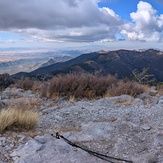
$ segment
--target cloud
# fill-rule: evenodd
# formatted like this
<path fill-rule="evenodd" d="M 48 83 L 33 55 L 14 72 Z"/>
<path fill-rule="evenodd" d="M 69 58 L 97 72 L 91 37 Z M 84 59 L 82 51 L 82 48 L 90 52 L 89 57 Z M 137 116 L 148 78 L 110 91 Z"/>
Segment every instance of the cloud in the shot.
<path fill-rule="evenodd" d="M 67 28 L 66 30 L 61 29 L 55 30 L 47 30 L 29 29 L 19 30 L 19 33 L 22 34 L 27 33 L 33 37 L 33 39 L 34 39 L 40 42 L 42 41 L 49 42 L 92 42 L 99 41 L 105 39 L 112 41 L 117 39 L 116 38 L 115 35 L 119 29 L 116 27 L 110 27 L 106 25 L 98 25 L 100 26 L 90 27 L 71 28 Z M 17 30 L 16 32 L 18 32 Z"/>
<path fill-rule="evenodd" d="M 57 1 L 51 0 L 28 0 L 24 1 L 18 0 L 11 0 L 7 0 L 3 1 L 0 1 L 0 12 L 1 10 L 0 19 L 0 28 L 3 29 L 19 28 L 23 29 L 27 28 L 50 29 L 64 28 L 65 27 L 70 28 L 86 26 L 93 26 L 101 24 L 107 24 L 107 25 L 111 24 L 116 25 L 120 23 L 120 20 L 117 15 L 113 13 L 114 12 L 107 8 L 102 8 L 101 10 L 98 8 L 96 0 L 61 0 Z"/>
<path fill-rule="evenodd" d="M 131 20 L 132 18 L 132 23 L 129 24 L 129 23 L 125 25 L 123 30 L 120 32 L 123 34 L 127 35 L 127 36 L 130 40 L 149 41 L 163 41 L 163 14 L 159 15 L 157 15 L 157 11 L 148 3 L 146 2 L 140 1 L 137 6 L 137 11 L 130 14 Z"/>
<path fill-rule="evenodd" d="M 101 40 L 106 39 L 111 40 L 115 39 L 115 34 L 120 31 L 120 27 L 124 23 L 114 11 L 110 9 L 105 7 L 101 8 L 98 7 L 98 2 L 101 0 L 60 0 L 56 1 L 52 0 L 24 0 L 26 1 L 18 0 L 7 0 L 3 1 L 0 1 L 0 12 L 1 10 L 0 19 L 0 31 L 12 31 L 21 34 L 27 35 L 31 35 L 34 39 L 48 41 L 56 41 L 60 42 L 64 41 L 83 42 L 89 42 Z"/>
<path fill-rule="evenodd" d="M 163 41 L 163 14 L 158 15 L 156 10 L 147 2 L 140 1 L 137 6 L 137 11 L 130 14 L 132 22 L 124 22 L 114 11 L 107 7 L 99 8 L 98 3 L 105 0 L 40 0 L 24 0 L 26 1 L 18 0 L 5 0 L 0 2 L 0 31 L 8 31 L 19 34 L 24 36 L 24 42 L 55 42 L 59 43 L 64 42 L 93 42 L 98 41 L 103 42 L 118 41 L 125 37 L 116 37 L 116 35 L 120 33 L 126 36 L 129 40 L 148 41 Z"/>

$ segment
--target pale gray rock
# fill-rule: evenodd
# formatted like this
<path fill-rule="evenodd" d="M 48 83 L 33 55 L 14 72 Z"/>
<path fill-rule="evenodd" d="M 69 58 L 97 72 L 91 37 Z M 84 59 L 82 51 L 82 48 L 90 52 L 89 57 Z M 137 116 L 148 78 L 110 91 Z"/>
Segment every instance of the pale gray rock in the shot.
<path fill-rule="evenodd" d="M 5 146 L 7 142 L 7 138 L 3 137 L 0 137 L 0 146 Z"/>
<path fill-rule="evenodd" d="M 28 155 L 35 155 L 39 152 L 37 151 L 40 151 L 43 146 L 42 144 L 37 141 L 33 140 L 29 140 L 26 144 L 22 145 L 19 146 L 11 155 L 13 158 L 15 162 L 26 162 L 25 159 L 31 157 Z M 22 159 L 19 159 L 20 158 Z"/>
<path fill-rule="evenodd" d="M 0 163 L 69 163 L 102 163 L 106 162 L 81 150 L 71 146 L 63 141 L 62 139 L 57 139 L 52 136 L 51 133 L 59 132 L 60 133 L 73 142 L 81 146 L 103 154 L 105 154 L 134 161 L 134 163 L 150 163 L 154 162 L 161 163 L 163 162 L 162 151 L 163 153 L 163 108 L 162 106 L 163 96 L 159 97 L 150 95 L 148 96 L 144 95 L 134 98 L 128 95 L 124 95 L 115 97 L 108 97 L 90 101 L 85 99 L 80 101 L 76 101 L 72 104 L 61 99 L 55 104 L 51 101 L 47 99 L 43 99 L 29 91 L 24 91 L 17 89 L 6 89 L 3 93 L 3 99 L 10 103 L 14 100 L 20 100 L 25 97 L 35 98 L 42 102 L 41 106 L 37 108 L 40 112 L 40 119 L 38 127 L 35 130 L 43 134 L 35 136 L 33 138 L 23 135 L 14 134 L 19 138 L 16 145 L 10 141 L 4 135 L 0 140 L 0 158 L 5 161 L 0 161 Z"/>
<path fill-rule="evenodd" d="M 148 93 L 143 93 L 139 95 L 138 94 L 137 98 L 144 99 L 151 98 L 151 95 Z"/>
<path fill-rule="evenodd" d="M 150 90 L 149 95 L 154 96 L 156 96 L 158 93 L 158 91 L 156 90 Z"/>
<path fill-rule="evenodd" d="M 21 135 L 19 141 L 21 143 L 26 143 L 27 141 L 31 139 L 31 138 L 27 136 Z"/>
<path fill-rule="evenodd" d="M 43 143 L 43 145 L 38 144 L 38 142 L 34 140 L 30 141 L 24 145 L 23 145 L 17 149 L 11 154 L 14 158 L 14 162 L 17 163 L 61 163 L 73 163 L 77 162 L 79 163 L 83 163 L 83 160 L 85 163 L 96 162 L 100 162 L 102 163 L 106 161 L 102 161 L 102 160 L 92 156 L 85 152 L 79 149 L 77 149 L 69 145 L 62 140 L 61 139 L 57 139 L 49 135 L 45 135 L 40 137 L 34 138 L 37 139 L 43 139 L 47 141 Z"/>
<path fill-rule="evenodd" d="M 57 109 L 59 107 L 55 106 L 50 108 L 45 108 L 42 110 L 42 114 L 48 114 L 54 111 L 54 109 Z"/>
<path fill-rule="evenodd" d="M 143 130 L 150 130 L 151 128 L 152 127 L 147 124 L 145 124 L 142 126 Z"/>

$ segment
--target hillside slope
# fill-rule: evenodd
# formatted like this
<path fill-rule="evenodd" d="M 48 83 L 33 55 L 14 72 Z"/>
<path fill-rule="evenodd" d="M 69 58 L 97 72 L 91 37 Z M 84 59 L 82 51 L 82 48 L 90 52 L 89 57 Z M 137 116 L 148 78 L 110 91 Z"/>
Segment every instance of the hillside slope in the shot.
<path fill-rule="evenodd" d="M 123 50 L 104 52 L 97 52 L 86 54 L 84 54 L 78 57 L 68 61 L 61 63 L 57 63 L 46 67 L 40 68 L 36 70 L 29 73 L 19 73 L 13 76 L 16 76 L 14 77 L 29 76 L 36 76 L 40 75 L 43 77 L 50 75 L 53 76 L 59 74 L 75 73 L 86 72 L 96 74 L 105 75 L 110 74 L 115 75 L 119 78 L 123 78 L 127 76 L 132 78 L 132 70 L 136 68 L 137 68 L 141 71 L 144 68 L 150 68 L 149 73 L 154 75 L 155 78 L 159 81 L 163 81 L 163 52 L 157 51 L 158 50 L 148 49 L 150 50 L 143 51 L 127 50 Z"/>

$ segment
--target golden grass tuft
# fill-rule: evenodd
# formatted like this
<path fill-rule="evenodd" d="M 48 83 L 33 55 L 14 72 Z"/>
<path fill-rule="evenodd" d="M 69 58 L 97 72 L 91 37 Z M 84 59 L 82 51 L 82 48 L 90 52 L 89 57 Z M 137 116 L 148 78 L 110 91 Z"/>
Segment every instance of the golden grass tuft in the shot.
<path fill-rule="evenodd" d="M 70 104 L 74 104 L 75 100 L 75 96 L 70 96 L 69 100 L 68 100 Z"/>
<path fill-rule="evenodd" d="M 3 109 L 0 113 L 0 131 L 1 133 L 6 130 L 9 129 L 13 129 L 15 128 L 21 130 L 27 130 L 32 129 L 36 126 L 39 116 L 38 112 L 35 111 L 31 109 L 27 110 L 21 109 L 7 108 L 9 109 Z"/>
<path fill-rule="evenodd" d="M 128 100 L 118 100 L 118 102 L 117 100 L 115 104 L 120 105 L 120 106 L 123 105 L 127 106 L 132 104 L 132 102 Z"/>

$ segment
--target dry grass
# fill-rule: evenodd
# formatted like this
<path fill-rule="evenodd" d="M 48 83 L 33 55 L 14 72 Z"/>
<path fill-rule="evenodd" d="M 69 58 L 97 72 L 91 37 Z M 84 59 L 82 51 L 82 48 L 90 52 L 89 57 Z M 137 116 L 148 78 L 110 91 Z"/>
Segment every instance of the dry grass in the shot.
<path fill-rule="evenodd" d="M 42 106 L 43 104 L 43 102 L 38 100 L 37 98 L 31 97 L 33 98 L 29 98 L 29 104 L 34 107 L 35 106 Z"/>
<path fill-rule="evenodd" d="M 34 97 L 22 97 L 18 98 L 12 99 L 12 102 L 5 106 L 7 107 L 3 109 L 0 112 L 0 132 L 2 132 L 5 130 L 16 130 L 20 131 L 27 130 L 34 128 L 36 125 L 39 117 L 39 113 L 33 109 L 36 108 L 42 105 L 42 101 L 38 101 L 40 100 Z"/>
<path fill-rule="evenodd" d="M 0 113 L 0 131 L 1 133 L 6 130 L 8 129 L 12 129 L 16 128 L 20 130 L 27 130 L 32 129 L 36 126 L 39 116 L 38 112 L 36 112 L 33 110 L 17 109 L 13 108 L 9 108 L 7 109 L 3 109 Z"/>
<path fill-rule="evenodd" d="M 158 92 L 158 94 L 162 96 L 163 94 L 163 83 L 159 83 L 156 87 L 156 89 Z"/>
<path fill-rule="evenodd" d="M 132 102 L 128 100 L 118 100 L 118 102 L 117 100 L 115 104 L 120 105 L 120 106 L 123 105 L 127 106 L 132 104 Z"/>
<path fill-rule="evenodd" d="M 75 96 L 70 96 L 69 100 L 67 101 L 71 104 L 73 104 L 75 101 Z"/>
<path fill-rule="evenodd" d="M 18 98 L 14 100 L 13 98 L 12 103 L 9 103 L 8 106 L 10 108 L 19 109 L 26 108 L 26 110 L 31 109 L 31 110 L 35 108 L 43 105 L 43 102 L 38 100 L 37 98 L 33 97 L 20 97 L 22 98 Z"/>

